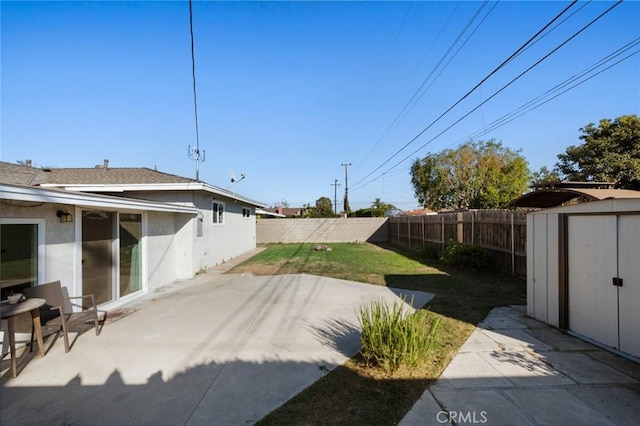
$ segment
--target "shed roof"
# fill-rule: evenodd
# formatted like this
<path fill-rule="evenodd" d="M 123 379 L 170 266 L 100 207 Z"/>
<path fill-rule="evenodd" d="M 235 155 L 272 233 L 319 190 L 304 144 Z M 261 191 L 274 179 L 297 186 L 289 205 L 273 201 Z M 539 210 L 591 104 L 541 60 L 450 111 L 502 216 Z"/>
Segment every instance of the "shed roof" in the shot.
<path fill-rule="evenodd" d="M 559 206 L 566 202 L 579 197 L 583 197 L 587 201 L 595 201 L 608 199 L 629 198 L 640 198 L 640 191 L 620 189 L 605 189 L 583 188 L 553 188 L 535 191 L 525 194 L 511 203 L 512 207 L 522 207 L 547 208 Z"/>

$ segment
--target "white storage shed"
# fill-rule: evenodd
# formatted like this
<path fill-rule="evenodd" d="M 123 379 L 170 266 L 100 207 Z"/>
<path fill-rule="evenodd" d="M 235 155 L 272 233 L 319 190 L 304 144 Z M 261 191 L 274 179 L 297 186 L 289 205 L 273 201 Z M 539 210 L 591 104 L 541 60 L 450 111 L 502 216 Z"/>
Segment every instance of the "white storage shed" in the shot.
<path fill-rule="evenodd" d="M 527 217 L 527 314 L 532 317 L 627 357 L 640 361 L 640 198 L 630 199 L 611 199 L 548 209 L 530 213 Z"/>

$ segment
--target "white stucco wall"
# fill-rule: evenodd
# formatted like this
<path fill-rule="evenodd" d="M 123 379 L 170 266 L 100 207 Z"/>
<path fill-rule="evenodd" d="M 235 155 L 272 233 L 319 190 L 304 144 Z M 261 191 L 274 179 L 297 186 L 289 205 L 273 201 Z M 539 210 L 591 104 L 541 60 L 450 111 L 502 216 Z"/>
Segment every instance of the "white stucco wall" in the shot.
<path fill-rule="evenodd" d="M 28 218 L 44 220 L 45 236 L 45 255 L 44 260 L 45 264 L 43 282 L 60 280 L 63 286 L 69 287 L 72 295 L 75 279 L 74 271 L 76 267 L 77 249 L 75 242 L 75 212 L 73 206 L 54 204 L 23 203 L 26 207 L 19 207 L 20 203 L 8 201 L 0 208 L 0 217 L 4 219 L 23 219 Z M 74 222 L 68 223 L 61 223 L 56 215 L 57 210 L 63 210 L 74 213 Z"/>
<path fill-rule="evenodd" d="M 201 191 L 196 192 L 178 191 L 149 191 L 145 192 L 127 192 L 125 196 L 149 200 L 192 205 L 201 211 L 202 235 L 198 235 L 198 217 L 188 224 L 183 224 L 176 227 L 176 254 L 182 261 L 178 263 L 179 278 L 187 278 L 192 276 L 200 270 L 204 270 L 225 262 L 256 247 L 256 228 L 255 207 L 207 192 Z M 225 212 L 224 224 L 213 224 L 212 203 L 214 199 L 224 204 Z M 251 210 L 251 217 L 245 218 L 242 213 L 243 207 Z"/>
<path fill-rule="evenodd" d="M 146 242 L 147 276 L 148 290 L 153 290 L 176 279 L 188 278 L 194 275 L 190 265 L 191 245 L 188 241 L 191 236 L 188 232 L 185 236 L 183 228 L 189 228 L 193 219 L 193 215 L 161 212 L 147 212 L 147 231 Z"/>
<path fill-rule="evenodd" d="M 225 211 L 223 224 L 213 224 L 212 197 L 205 193 L 201 193 L 196 197 L 195 204 L 202 211 L 203 231 L 202 236 L 194 238 L 194 253 L 199 254 L 194 257 L 196 270 L 204 270 L 224 262 L 256 247 L 256 227 L 255 208 L 228 200 L 217 196 L 216 201 L 224 204 Z M 243 207 L 251 209 L 251 215 L 247 218 L 242 216 Z"/>

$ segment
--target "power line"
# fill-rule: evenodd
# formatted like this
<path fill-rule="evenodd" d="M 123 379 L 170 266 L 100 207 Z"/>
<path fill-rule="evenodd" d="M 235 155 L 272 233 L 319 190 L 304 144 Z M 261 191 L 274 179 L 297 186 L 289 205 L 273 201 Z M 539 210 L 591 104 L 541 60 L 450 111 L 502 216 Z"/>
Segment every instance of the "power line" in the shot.
<path fill-rule="evenodd" d="M 567 79 L 540 95 L 522 105 L 511 112 L 501 117 L 490 124 L 487 131 L 491 131 L 501 127 L 525 114 L 534 110 L 573 89 L 583 84 L 619 64 L 629 59 L 640 52 L 640 50 L 635 50 L 622 58 L 593 74 L 586 77 L 585 76 L 617 58 L 632 48 L 640 45 L 640 39 L 639 37 L 606 56 L 578 74 Z M 484 132 L 484 129 L 476 131 L 467 137 L 453 144 L 446 146 L 445 149 L 462 143 L 466 140 L 471 140 Z M 398 163 L 380 175 L 384 176 L 400 164 Z M 366 184 L 368 184 L 381 177 L 379 176 Z M 364 185 L 355 188 L 356 191 L 364 186 Z M 568 87 L 567 86 L 575 82 L 576 83 Z"/>
<path fill-rule="evenodd" d="M 436 123 L 464 100 L 487 80 L 524 50 L 525 47 L 530 44 L 543 32 L 572 7 L 578 2 L 575 0 L 566 7 L 541 29 L 515 51 L 497 67 L 486 76 L 470 90 L 438 117 L 434 120 L 413 138 L 375 169 L 357 182 L 355 185 L 359 184 L 380 169 L 403 151 Z"/>
<path fill-rule="evenodd" d="M 480 14 L 488 2 L 485 0 L 459 33 L 455 40 L 451 43 L 446 51 L 421 84 L 414 92 L 409 100 L 405 104 L 401 110 L 392 121 L 370 150 L 364 156 L 360 163 L 364 163 L 369 156 L 391 133 L 415 106 L 437 79 L 437 76 L 423 92 L 425 86 L 439 67 Z M 453 59 L 471 36 L 469 36 L 451 59 Z M 489 12 L 490 13 L 495 8 L 495 4 Z M 459 6 L 456 6 L 455 12 Z M 479 24 L 474 31 L 479 27 Z"/>
<path fill-rule="evenodd" d="M 188 147 L 188 154 L 191 159 L 195 161 L 196 167 L 196 172 L 195 179 L 199 181 L 199 164 L 205 161 L 205 154 L 204 149 L 201 154 L 199 146 L 199 131 L 198 118 L 197 97 L 196 84 L 195 61 L 194 36 L 193 27 L 192 0 L 189 0 L 189 19 L 190 27 L 191 49 L 192 80 L 193 84 L 193 97 L 195 121 L 196 145 L 192 150 L 191 146 Z"/>
<path fill-rule="evenodd" d="M 500 93 L 512 84 L 549 57 L 556 52 L 570 41 L 592 25 L 620 4 L 623 2 L 620 0 L 599 15 L 559 45 L 557 46 L 520 74 L 470 111 L 457 120 L 428 141 L 385 171 L 392 170 L 432 142 L 461 121 Z M 433 121 L 428 127 L 424 129 L 406 145 L 402 149 L 398 151 L 375 170 L 364 178 L 357 182 L 356 186 L 365 179 L 381 168 L 400 152 L 424 133 L 433 123 Z"/>
<path fill-rule="evenodd" d="M 408 16 L 413 4 L 413 1 L 411 1 L 406 11 L 402 22 L 398 31 L 396 35 L 390 51 L 384 64 L 382 70 L 380 74 L 381 78 L 385 72 L 388 65 L 391 57 L 396 47 L 398 40 L 406 22 Z"/>
<path fill-rule="evenodd" d="M 491 131 L 501 127 L 525 114 L 534 110 L 578 86 L 583 84 L 606 71 L 630 58 L 634 55 L 639 53 L 640 50 L 636 50 L 619 60 L 591 75 L 585 78 L 585 76 L 620 56 L 627 51 L 640 44 L 640 38 L 635 39 L 595 63 L 578 74 L 567 79 L 540 95 L 522 105 L 509 113 L 504 115 L 490 124 L 486 130 Z M 477 131 L 462 140 L 449 146 L 457 145 L 461 143 L 465 140 L 473 139 L 479 136 L 483 131 Z M 576 83 L 563 90 L 562 89 L 575 82 Z"/>

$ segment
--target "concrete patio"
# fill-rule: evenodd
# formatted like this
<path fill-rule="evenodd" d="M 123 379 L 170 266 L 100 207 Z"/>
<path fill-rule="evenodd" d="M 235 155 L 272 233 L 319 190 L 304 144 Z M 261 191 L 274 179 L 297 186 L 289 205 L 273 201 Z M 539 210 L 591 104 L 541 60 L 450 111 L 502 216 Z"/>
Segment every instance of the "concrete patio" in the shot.
<path fill-rule="evenodd" d="M 78 338 L 68 354 L 60 338 L 50 348 L 51 339 L 45 341 L 48 351 L 45 357 L 27 352 L 19 361 L 19 375 L 13 380 L 7 372 L 8 360 L 3 361 L 2 411 L 0 423 L 15 425 L 91 424 L 96 425 L 141 424 L 193 425 L 206 424 L 234 425 L 254 423 L 323 376 L 359 350 L 359 329 L 356 313 L 361 305 L 377 300 L 397 301 L 401 292 L 421 307 L 433 296 L 427 293 L 398 291 L 383 287 L 307 275 L 262 276 L 220 274 L 229 264 L 190 280 L 174 283 L 136 302 L 138 311 L 104 327 L 99 337 L 90 330 Z"/>
<path fill-rule="evenodd" d="M 79 337 L 67 355 L 62 341 L 45 341 L 48 351 L 44 358 L 28 353 L 20 358 L 18 378 L 10 379 L 7 358 L 3 362 L 1 424 L 23 425 L 78 424 L 111 425 L 115 424 L 228 425 L 253 424 L 360 350 L 356 312 L 362 304 L 383 299 L 393 304 L 402 292 L 418 306 L 430 300 L 432 294 L 404 291 L 309 275 L 262 276 L 221 274 L 244 256 L 190 280 L 175 282 L 135 302 L 138 311 L 104 327 L 99 338 L 90 330 Z M 439 424 L 539 425 L 558 424 L 635 424 L 640 416 L 640 365 L 550 328 L 525 316 L 523 307 L 495 308 L 476 329 L 435 384 L 427 390 L 400 424 L 407 426 Z"/>
<path fill-rule="evenodd" d="M 640 417 L 640 365 L 561 332 L 525 316 L 523 307 L 495 308 L 472 334 L 434 385 L 426 391 L 400 424 L 404 426 L 443 424 L 533 425 L 622 425 L 637 424 Z"/>

